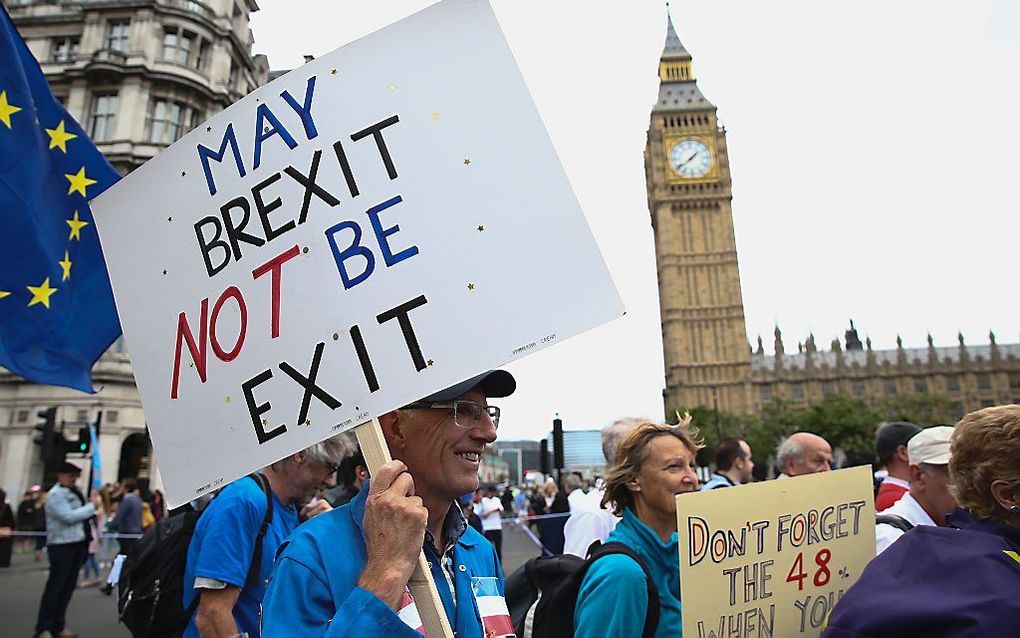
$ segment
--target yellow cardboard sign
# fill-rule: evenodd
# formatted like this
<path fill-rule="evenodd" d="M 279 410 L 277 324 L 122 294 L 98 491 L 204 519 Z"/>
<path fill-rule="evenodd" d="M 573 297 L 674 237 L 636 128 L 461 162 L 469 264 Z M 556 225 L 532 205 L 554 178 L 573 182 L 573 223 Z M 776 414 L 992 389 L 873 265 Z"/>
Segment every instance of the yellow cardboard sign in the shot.
<path fill-rule="evenodd" d="M 677 496 L 683 634 L 686 638 L 759 637 L 818 637 L 834 605 L 855 581 L 875 554 L 875 520 L 871 468 L 861 467 Z"/>

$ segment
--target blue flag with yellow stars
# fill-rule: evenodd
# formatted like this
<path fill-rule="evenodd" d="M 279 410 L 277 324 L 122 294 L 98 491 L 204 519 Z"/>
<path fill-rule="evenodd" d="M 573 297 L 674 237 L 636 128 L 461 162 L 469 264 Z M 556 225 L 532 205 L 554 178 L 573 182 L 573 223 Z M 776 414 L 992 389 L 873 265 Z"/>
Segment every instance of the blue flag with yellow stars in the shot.
<path fill-rule="evenodd" d="M 120 176 L 52 94 L 41 69 L 13 25 L 6 10 L 0 9 L 0 222 L 0 365 L 31 382 L 69 387 L 90 393 L 94 392 L 91 376 L 92 365 L 121 333 L 108 274 L 88 201 L 116 182 Z"/>

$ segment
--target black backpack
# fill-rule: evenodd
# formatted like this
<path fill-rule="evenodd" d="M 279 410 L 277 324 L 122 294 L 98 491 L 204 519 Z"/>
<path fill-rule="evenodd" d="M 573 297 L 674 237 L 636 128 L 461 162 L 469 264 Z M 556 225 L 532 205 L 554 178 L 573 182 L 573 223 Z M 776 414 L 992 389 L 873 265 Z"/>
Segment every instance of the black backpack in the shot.
<path fill-rule="evenodd" d="M 187 610 L 183 605 L 184 576 L 190 542 L 203 511 L 188 511 L 162 518 L 147 531 L 129 553 L 124 561 L 118 582 L 118 608 L 120 621 L 125 624 L 134 638 L 171 638 L 181 636 L 198 607 L 200 596 L 196 596 Z M 245 586 L 255 585 L 260 576 L 263 540 L 273 515 L 273 500 L 267 480 L 260 474 L 252 474 L 248 477 L 254 479 L 266 495 L 267 509 L 254 545 L 254 553 L 249 569 Z"/>
<path fill-rule="evenodd" d="M 629 547 L 619 542 L 601 543 L 597 540 L 588 550 L 587 560 L 568 554 L 531 558 L 506 579 L 505 596 L 517 638 L 557 638 L 574 635 L 574 614 L 581 584 L 587 571 L 596 560 L 611 554 L 624 554 L 639 564 L 646 576 L 648 604 L 642 637 L 647 638 L 654 636 L 659 622 L 660 606 L 657 587 L 647 567 L 641 557 Z"/>

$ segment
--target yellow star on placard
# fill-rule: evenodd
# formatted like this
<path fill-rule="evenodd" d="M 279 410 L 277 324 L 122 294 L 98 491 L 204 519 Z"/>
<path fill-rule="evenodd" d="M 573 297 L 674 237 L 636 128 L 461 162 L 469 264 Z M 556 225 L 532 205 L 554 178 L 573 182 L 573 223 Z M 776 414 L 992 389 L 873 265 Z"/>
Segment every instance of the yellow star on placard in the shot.
<path fill-rule="evenodd" d="M 44 129 L 50 138 L 49 149 L 59 148 L 62 152 L 67 153 L 66 142 L 76 138 L 78 136 L 65 131 L 65 124 L 62 119 L 55 129 Z"/>
<path fill-rule="evenodd" d="M 64 174 L 70 183 L 68 195 L 77 191 L 83 197 L 87 197 L 86 192 L 86 187 L 97 183 L 96 180 L 91 179 L 86 176 L 84 167 L 82 167 L 77 174 L 73 175 L 69 174 Z"/>
<path fill-rule="evenodd" d="M 42 303 L 46 308 L 50 308 L 50 296 L 58 290 L 58 289 L 50 287 L 49 278 L 47 277 L 41 285 L 37 287 L 33 286 L 27 286 L 27 289 L 32 293 L 33 297 L 28 306 L 30 307 L 38 303 Z"/>
<path fill-rule="evenodd" d="M 0 119 L 10 130 L 12 126 L 10 116 L 15 113 L 23 109 L 10 104 L 7 102 L 6 90 L 0 92 Z"/>
<path fill-rule="evenodd" d="M 88 222 L 80 220 L 78 211 L 76 210 L 72 219 L 66 220 L 66 223 L 70 226 L 69 241 L 72 239 L 76 239 L 81 240 L 80 233 L 80 229 L 90 224 Z"/>
<path fill-rule="evenodd" d="M 69 258 L 69 252 L 65 250 L 65 256 L 63 261 L 58 262 L 62 268 L 63 272 L 62 281 L 65 281 L 70 278 L 70 272 L 72 264 Z"/>

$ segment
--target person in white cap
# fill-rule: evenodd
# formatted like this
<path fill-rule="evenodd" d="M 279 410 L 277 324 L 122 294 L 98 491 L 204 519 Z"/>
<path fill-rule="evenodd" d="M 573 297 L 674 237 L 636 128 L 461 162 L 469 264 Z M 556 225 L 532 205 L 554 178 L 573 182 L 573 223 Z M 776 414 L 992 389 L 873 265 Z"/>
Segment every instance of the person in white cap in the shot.
<path fill-rule="evenodd" d="M 950 439 L 954 428 L 947 426 L 936 426 L 921 430 L 907 442 L 907 454 L 909 462 L 910 484 L 909 491 L 896 503 L 876 516 L 876 543 L 877 555 L 881 553 L 908 530 L 918 525 L 945 526 L 945 515 L 957 507 L 957 503 L 949 488 L 948 464 L 950 459 Z"/>

